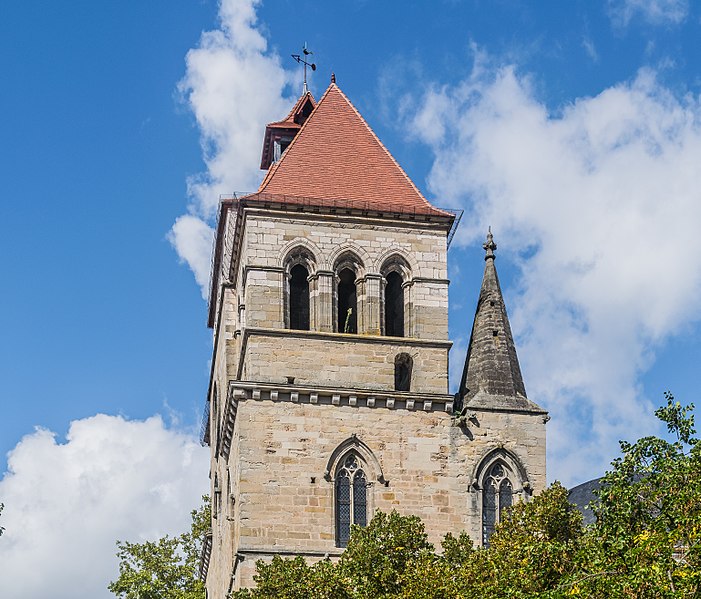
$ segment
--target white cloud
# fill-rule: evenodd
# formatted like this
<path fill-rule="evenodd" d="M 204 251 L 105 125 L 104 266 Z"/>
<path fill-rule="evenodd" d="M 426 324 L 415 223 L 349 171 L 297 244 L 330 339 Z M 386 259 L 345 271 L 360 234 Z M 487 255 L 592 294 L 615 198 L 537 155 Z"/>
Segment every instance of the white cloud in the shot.
<path fill-rule="evenodd" d="M 201 219 L 190 214 L 179 216 L 167 236 L 181 259 L 187 263 L 194 274 L 197 283 L 201 289 L 203 297 L 207 299 L 210 265 L 210 261 L 214 232 L 212 228 Z"/>
<path fill-rule="evenodd" d="M 590 60 L 595 63 L 598 63 L 600 59 L 598 52 L 594 43 L 592 39 L 585 35 L 582 39 L 582 46 Z"/>
<path fill-rule="evenodd" d="M 115 540 L 141 541 L 184 531 L 189 527 L 189 512 L 201 503 L 200 496 L 207 491 L 208 453 L 191 436 L 166 428 L 159 415 L 143 421 L 128 421 L 121 417 L 97 415 L 72 422 L 65 443 L 57 443 L 54 433 L 42 428 L 24 437 L 8 455 L 8 471 L 0 482 L 0 499 L 6 504 L 1 521 L 7 530 L 0 540 L 0 577 L 3 597 L 7 599 L 30 599 L 88 597 L 112 597 L 105 586 L 118 575 Z"/>
<path fill-rule="evenodd" d="M 553 417 L 549 426 L 549 475 L 574 483 L 602 472 L 617 450 L 617 439 L 633 439 L 653 429 L 652 408 L 640 389 L 640 375 L 652 362 L 656 347 L 701 316 L 701 238 L 697 232 L 701 216 L 701 104 L 698 97 L 678 97 L 660 85 L 651 71 L 642 70 L 633 80 L 605 90 L 595 97 L 580 99 L 554 115 L 535 97 L 527 78 L 506 67 L 488 72 L 480 66 L 473 76 L 454 86 L 431 89 L 416 107 L 412 125 L 436 155 L 428 185 L 439 201 L 467 209 L 456 243 L 475 243 L 491 224 L 502 252 L 518 261 L 522 272 L 509 307 L 530 397 L 550 409 Z"/>
<path fill-rule="evenodd" d="M 279 56 L 268 49 L 267 41 L 258 28 L 256 10 L 259 0 L 222 0 L 219 9 L 220 29 L 202 33 L 198 47 L 189 51 L 186 58 L 186 73 L 178 88 L 195 117 L 201 133 L 201 144 L 207 171 L 188 180 L 188 191 L 191 201 L 187 215 L 179 218 L 168 236 L 179 255 L 192 269 L 205 295 L 208 276 L 203 270 L 203 263 L 208 269 L 210 247 L 202 248 L 203 228 L 208 226 L 213 237 L 211 227 L 220 196 L 242 191 L 255 191 L 262 177 L 259 168 L 265 124 L 285 117 L 295 99 L 284 95 L 286 87 L 296 77 L 282 67 Z M 190 219 L 184 225 L 183 218 Z"/>
<path fill-rule="evenodd" d="M 627 26 L 633 18 L 639 17 L 653 25 L 678 24 L 685 20 L 688 15 L 689 9 L 688 0 L 609 0 L 609 15 L 616 26 Z"/>

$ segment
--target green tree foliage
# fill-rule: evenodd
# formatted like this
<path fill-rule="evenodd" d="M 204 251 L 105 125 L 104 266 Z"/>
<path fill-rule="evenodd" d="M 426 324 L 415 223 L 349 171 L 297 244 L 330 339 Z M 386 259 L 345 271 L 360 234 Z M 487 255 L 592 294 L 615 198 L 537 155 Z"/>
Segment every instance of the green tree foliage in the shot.
<path fill-rule="evenodd" d="M 467 535 L 447 535 L 438 554 L 428 541 L 422 522 L 417 517 L 377 512 L 367 528 L 353 527 L 348 548 L 336 563 L 326 560 L 310 566 L 301 558 L 257 562 L 256 588 L 234 594 L 235 599 L 292 599 L 312 597 L 327 599 L 463 599 L 472 597 L 564 599 L 574 597 L 624 599 L 701 597 L 701 446 L 695 438 L 693 406 L 683 407 L 666 393 L 667 405 L 655 411 L 675 440 L 646 437 L 634 443 L 621 442 L 622 456 L 612 463 L 612 469 L 604 476 L 596 510 L 597 522 L 585 529 L 580 515 L 567 500 L 567 490 L 557 482 L 529 501 L 516 504 L 498 525 L 487 549 L 475 549 Z"/>
<path fill-rule="evenodd" d="M 118 597 L 125 599 L 204 599 L 205 595 L 204 586 L 198 577 L 198 571 L 202 542 L 206 532 L 210 526 L 210 509 L 209 498 L 204 496 L 202 508 L 192 511 L 191 530 L 175 537 L 166 536 L 156 541 L 148 541 L 143 543 L 117 542 L 119 563 L 119 577 L 108 585 L 109 590 Z"/>
<path fill-rule="evenodd" d="M 632 597 L 641 598 L 696 597 L 701 594 L 701 446 L 695 437 L 693 406 L 684 407 L 666 392 L 667 405 L 658 409 L 655 415 L 666 424 L 673 441 L 669 441 L 652 436 L 643 438 L 633 444 L 621 441 L 622 456 L 612 462 L 612 469 L 604 476 L 595 513 L 598 520 L 588 533 L 581 560 L 581 570 L 571 585 L 572 595 L 579 591 L 583 596 Z"/>
<path fill-rule="evenodd" d="M 494 587 L 494 596 L 515 597 L 549 596 L 548 592 L 558 586 L 575 569 L 575 559 L 581 546 L 583 531 L 582 516 L 568 500 L 568 492 L 560 483 L 556 482 L 531 501 L 518 503 L 508 512 L 491 538 L 488 553 L 489 570 L 491 577 L 486 583 Z M 509 589 L 503 595 L 500 589 Z"/>
<path fill-rule="evenodd" d="M 317 599 L 351 599 L 352 596 L 347 589 L 347 582 L 342 576 L 337 567 L 328 560 L 324 560 L 310 566 L 302 557 L 284 559 L 276 555 L 270 563 L 260 560 L 256 564 L 257 572 L 255 576 L 256 588 L 252 590 L 247 589 L 232 593 L 232 599 L 307 599 L 313 597 Z"/>
<path fill-rule="evenodd" d="M 388 514 L 378 511 L 367 527 L 354 527 L 349 544 L 339 562 L 339 568 L 347 580 L 354 597 L 365 599 L 394 596 L 401 589 L 400 580 L 408 567 L 422 555 L 432 555 L 434 548 L 428 541 L 424 526 L 420 518 L 413 516 L 400 516 L 395 510 Z"/>

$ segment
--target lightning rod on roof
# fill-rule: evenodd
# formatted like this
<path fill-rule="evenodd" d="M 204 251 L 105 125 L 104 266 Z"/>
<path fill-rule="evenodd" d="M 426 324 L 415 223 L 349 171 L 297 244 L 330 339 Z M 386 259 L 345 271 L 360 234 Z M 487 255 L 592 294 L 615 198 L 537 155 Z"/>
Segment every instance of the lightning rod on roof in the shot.
<path fill-rule="evenodd" d="M 307 67 L 310 67 L 312 71 L 316 71 L 316 65 L 306 60 L 307 57 L 313 54 L 313 52 L 309 51 L 307 47 L 307 43 L 305 42 L 302 49 L 302 54 L 291 54 L 292 57 L 296 62 L 304 65 L 304 73 L 303 90 L 303 94 L 306 94 L 308 92 L 307 81 Z"/>

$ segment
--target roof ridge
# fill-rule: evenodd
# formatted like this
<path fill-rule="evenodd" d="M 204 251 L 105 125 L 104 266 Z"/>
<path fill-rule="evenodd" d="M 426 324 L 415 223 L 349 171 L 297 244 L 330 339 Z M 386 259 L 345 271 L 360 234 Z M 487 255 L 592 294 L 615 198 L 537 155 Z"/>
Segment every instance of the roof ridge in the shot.
<path fill-rule="evenodd" d="M 334 86 L 360 119 L 362 123 L 367 129 L 382 149 L 399 170 L 403 176 L 420 198 L 427 206 L 436 210 L 442 210 L 432 205 L 424 196 L 412 180 L 390 152 L 389 151 L 352 102 L 338 86 L 333 81 L 329 87 Z M 450 215 L 446 211 L 445 215 Z"/>
<path fill-rule="evenodd" d="M 317 103 L 310 91 L 306 91 L 300 96 L 292 107 L 288 114 L 285 118 L 280 121 L 276 121 L 269 123 L 269 125 L 286 122 L 293 121 L 295 112 L 299 109 L 305 100 L 309 97 L 315 108 Z"/>
<path fill-rule="evenodd" d="M 262 167 L 270 169 L 258 188 L 259 193 L 285 194 L 303 197 L 316 197 L 329 202 L 342 198 L 371 206 L 380 206 L 388 212 L 395 207 L 428 217 L 435 217 L 446 222 L 454 220 L 455 215 L 435 207 L 428 201 L 378 137 L 357 109 L 335 82 L 331 82 L 274 165 L 263 160 Z"/>

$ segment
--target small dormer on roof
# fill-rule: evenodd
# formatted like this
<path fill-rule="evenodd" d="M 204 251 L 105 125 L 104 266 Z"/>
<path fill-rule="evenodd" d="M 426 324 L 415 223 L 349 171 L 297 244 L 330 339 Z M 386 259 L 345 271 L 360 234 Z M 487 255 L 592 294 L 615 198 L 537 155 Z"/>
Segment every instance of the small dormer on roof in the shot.
<path fill-rule="evenodd" d="M 299 98 L 286 118 L 277 122 L 269 123 L 266 127 L 260 168 L 266 170 L 280 159 L 282 155 L 316 106 L 316 102 L 311 93 L 307 91 Z"/>

